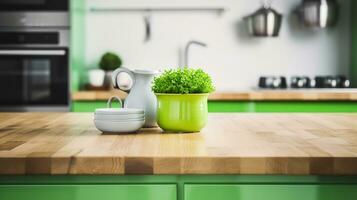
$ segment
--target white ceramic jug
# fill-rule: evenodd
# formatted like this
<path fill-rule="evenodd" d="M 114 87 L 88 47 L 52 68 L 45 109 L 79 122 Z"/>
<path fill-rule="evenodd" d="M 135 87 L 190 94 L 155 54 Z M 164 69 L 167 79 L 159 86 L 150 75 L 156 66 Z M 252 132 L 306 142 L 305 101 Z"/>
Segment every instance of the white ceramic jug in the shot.
<path fill-rule="evenodd" d="M 157 127 L 156 116 L 156 103 L 157 105 L 156 97 L 151 89 L 151 83 L 154 77 L 159 72 L 151 70 L 133 70 L 133 71 L 123 67 L 121 67 L 117 69 L 112 73 L 112 79 L 113 87 L 121 90 L 126 91 L 130 90 L 130 91 L 124 102 L 124 107 L 129 108 L 135 108 L 144 109 L 145 113 L 145 122 L 144 127 Z M 120 74 L 125 73 L 129 75 L 132 81 L 131 86 L 122 88 L 119 84 Z"/>

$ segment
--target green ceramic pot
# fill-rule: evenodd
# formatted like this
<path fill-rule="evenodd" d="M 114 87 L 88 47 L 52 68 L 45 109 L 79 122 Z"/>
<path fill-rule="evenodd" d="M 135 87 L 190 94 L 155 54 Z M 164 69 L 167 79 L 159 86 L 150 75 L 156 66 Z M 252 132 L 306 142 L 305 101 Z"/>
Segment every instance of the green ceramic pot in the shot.
<path fill-rule="evenodd" d="M 158 124 L 164 131 L 177 132 L 197 132 L 201 130 L 205 125 L 207 121 L 208 110 L 207 105 L 208 93 L 200 94 L 168 94 L 156 93 L 157 101 L 157 120 Z"/>

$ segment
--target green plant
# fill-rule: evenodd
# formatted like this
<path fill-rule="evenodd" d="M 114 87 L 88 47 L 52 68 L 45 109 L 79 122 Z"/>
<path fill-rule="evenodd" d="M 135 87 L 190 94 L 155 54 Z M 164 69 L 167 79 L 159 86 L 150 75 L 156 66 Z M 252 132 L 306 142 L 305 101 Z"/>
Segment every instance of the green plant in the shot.
<path fill-rule="evenodd" d="M 106 71 L 112 71 L 121 66 L 122 62 L 121 58 L 116 54 L 111 52 L 106 52 L 101 58 L 100 62 L 99 63 L 100 68 Z"/>
<path fill-rule="evenodd" d="M 153 82 L 152 89 L 155 93 L 183 94 L 204 93 L 209 93 L 214 91 L 214 87 L 210 76 L 201 69 L 184 68 L 182 69 L 175 69 L 165 70 L 160 76 L 155 78 Z"/>

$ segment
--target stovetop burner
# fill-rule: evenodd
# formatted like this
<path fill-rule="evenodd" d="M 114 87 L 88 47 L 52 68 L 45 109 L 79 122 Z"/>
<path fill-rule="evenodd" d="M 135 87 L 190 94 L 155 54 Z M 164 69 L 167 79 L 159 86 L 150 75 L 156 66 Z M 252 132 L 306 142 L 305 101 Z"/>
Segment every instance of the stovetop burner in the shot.
<path fill-rule="evenodd" d="M 289 87 L 297 89 L 302 88 L 350 88 L 350 81 L 347 77 L 342 75 L 337 75 L 339 76 L 316 76 L 313 78 L 311 78 L 307 76 L 293 76 L 291 77 Z M 259 82 L 258 84 L 259 88 L 266 89 L 284 89 L 288 88 L 287 79 L 286 77 L 282 76 L 263 76 L 259 78 Z"/>

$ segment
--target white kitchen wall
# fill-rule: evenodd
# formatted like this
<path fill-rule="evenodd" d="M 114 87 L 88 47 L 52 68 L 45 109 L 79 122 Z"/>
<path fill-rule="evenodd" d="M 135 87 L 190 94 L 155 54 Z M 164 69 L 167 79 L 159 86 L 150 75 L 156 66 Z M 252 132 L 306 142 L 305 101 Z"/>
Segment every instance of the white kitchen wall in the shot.
<path fill-rule="evenodd" d="M 88 12 L 86 23 L 86 60 L 88 67 L 95 67 L 102 53 L 109 50 L 119 53 L 123 59 L 125 66 L 132 69 L 139 68 L 161 69 L 177 67 L 179 63 L 179 53 L 184 47 L 187 41 L 195 39 L 207 43 L 207 48 L 192 46 L 190 53 L 190 66 L 202 68 L 212 76 L 218 91 L 233 91 L 246 90 L 256 87 L 259 75 L 310 75 L 343 74 L 348 75 L 350 60 L 350 0 L 340 0 L 342 8 L 338 27 L 326 30 L 312 30 L 301 27 L 292 11 L 302 0 L 273 0 L 273 7 L 284 15 L 280 36 L 276 38 L 253 38 L 248 36 L 241 18 L 257 10 L 260 6 L 260 0 L 184 0 L 177 1 L 157 0 L 87 0 L 87 9 L 98 7 L 119 7 L 123 8 L 132 7 L 223 7 L 227 9 L 223 14 L 186 12 L 151 13 L 152 37 L 150 41 L 144 42 L 145 31 L 144 20 L 144 13 L 98 13 Z"/>

